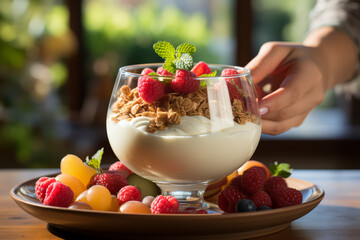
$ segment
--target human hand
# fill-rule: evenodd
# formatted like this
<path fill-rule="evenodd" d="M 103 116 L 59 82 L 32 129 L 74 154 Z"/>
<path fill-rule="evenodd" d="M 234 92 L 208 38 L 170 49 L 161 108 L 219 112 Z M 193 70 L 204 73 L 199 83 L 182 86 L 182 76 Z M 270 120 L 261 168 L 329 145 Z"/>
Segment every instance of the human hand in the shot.
<path fill-rule="evenodd" d="M 279 134 L 302 124 L 306 117 L 315 107 L 321 103 L 324 98 L 325 92 L 329 85 L 326 81 L 326 70 L 318 56 L 319 55 L 316 48 L 305 46 L 301 44 L 295 44 L 279 42 L 268 42 L 263 45 L 260 50 L 258 55 L 248 63 L 246 67 L 251 71 L 253 81 L 256 86 L 260 107 L 260 114 L 262 117 L 262 132 L 266 134 L 275 135 Z"/>

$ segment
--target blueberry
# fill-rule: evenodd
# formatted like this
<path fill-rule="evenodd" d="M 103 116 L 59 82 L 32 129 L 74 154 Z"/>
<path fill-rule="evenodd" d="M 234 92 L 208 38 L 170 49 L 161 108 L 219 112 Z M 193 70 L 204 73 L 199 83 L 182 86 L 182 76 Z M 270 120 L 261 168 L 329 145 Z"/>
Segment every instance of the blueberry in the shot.
<path fill-rule="evenodd" d="M 256 211 L 256 207 L 253 201 L 252 201 L 248 199 L 243 199 L 239 200 L 236 204 L 235 209 L 236 212 L 245 212 Z"/>
<path fill-rule="evenodd" d="M 261 205 L 263 206 L 258 207 L 257 210 L 257 211 L 266 210 L 272 209 L 270 207 L 266 205 Z"/>

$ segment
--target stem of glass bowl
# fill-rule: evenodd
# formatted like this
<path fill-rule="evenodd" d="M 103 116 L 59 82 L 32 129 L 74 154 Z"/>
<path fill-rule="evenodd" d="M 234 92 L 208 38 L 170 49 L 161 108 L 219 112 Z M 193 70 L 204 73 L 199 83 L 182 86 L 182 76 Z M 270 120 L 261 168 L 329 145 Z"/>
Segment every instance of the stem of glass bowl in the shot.
<path fill-rule="evenodd" d="M 184 211 L 188 209 L 197 210 L 205 210 L 209 213 L 223 213 L 215 204 L 209 203 L 205 201 L 203 196 L 206 188 L 208 184 L 207 182 L 194 184 L 190 183 L 178 184 L 180 183 L 175 183 L 155 182 L 161 190 L 163 196 L 171 196 L 175 197 L 178 201 L 180 206 L 178 211 Z"/>

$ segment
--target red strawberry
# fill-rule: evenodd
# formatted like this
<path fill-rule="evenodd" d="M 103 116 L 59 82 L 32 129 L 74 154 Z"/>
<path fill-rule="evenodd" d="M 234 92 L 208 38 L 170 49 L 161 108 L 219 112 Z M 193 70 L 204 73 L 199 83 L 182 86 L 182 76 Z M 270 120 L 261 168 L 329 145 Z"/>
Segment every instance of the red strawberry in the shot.
<path fill-rule="evenodd" d="M 139 189 L 133 186 L 129 185 L 128 185 L 121 188 L 117 195 L 117 197 L 119 205 L 120 206 L 124 203 L 128 201 L 141 201 L 142 197 L 141 198 L 141 193 Z"/>
<path fill-rule="evenodd" d="M 95 174 L 90 180 L 90 181 L 87 187 L 89 188 L 94 185 L 100 185 L 104 186 L 110 191 L 112 195 L 116 195 L 122 187 L 123 187 L 129 184 L 128 183 L 126 177 L 121 173 L 117 171 L 107 171 L 107 172 Z"/>
<path fill-rule="evenodd" d="M 141 75 L 148 75 L 150 73 L 155 71 L 149 68 L 144 68 L 141 73 Z"/>
<path fill-rule="evenodd" d="M 266 176 L 266 174 L 263 168 L 254 166 L 256 167 L 252 167 L 245 171 L 244 171 L 241 184 L 243 189 L 244 189 L 249 193 L 254 193 L 261 189 L 264 183 Z"/>
<path fill-rule="evenodd" d="M 209 67 L 205 62 L 201 61 L 199 62 L 195 65 L 191 71 L 196 75 L 199 76 L 203 74 L 208 74 L 212 73 L 211 69 Z"/>
<path fill-rule="evenodd" d="M 173 76 L 173 74 L 169 72 L 165 69 L 163 67 L 159 67 L 157 70 L 157 74 L 161 75 L 162 76 Z"/>
<path fill-rule="evenodd" d="M 227 187 L 219 194 L 218 199 L 218 205 L 220 209 L 227 213 L 234 213 L 235 211 L 235 206 L 237 202 L 241 199 L 247 198 L 246 194 L 242 192 L 238 189 L 235 187 L 230 185 L 230 186 Z"/>
<path fill-rule="evenodd" d="M 180 69 L 176 71 L 175 78 L 176 79 L 172 80 L 170 84 L 172 88 L 175 92 L 186 93 L 191 93 L 195 92 L 199 89 L 200 83 L 200 81 L 195 79 L 197 77 L 193 72 Z"/>
<path fill-rule="evenodd" d="M 117 171 L 121 173 L 126 177 L 130 176 L 129 175 L 133 173 L 133 172 L 126 167 L 121 161 L 118 161 L 114 163 L 109 167 L 109 169 L 107 170 L 112 171 Z"/>
<path fill-rule="evenodd" d="M 35 191 L 37 198 L 41 201 L 39 202 L 43 203 L 45 198 L 46 192 L 47 189 L 50 184 L 56 181 L 55 178 L 44 177 L 40 177 L 42 178 L 38 179 L 35 185 Z"/>
<path fill-rule="evenodd" d="M 270 195 L 273 205 L 274 208 L 280 208 L 295 205 L 302 203 L 302 196 L 301 192 L 295 189 L 291 188 L 277 188 L 270 193 Z"/>
<path fill-rule="evenodd" d="M 264 191 L 260 190 L 250 195 L 250 200 L 252 200 L 256 206 L 256 208 L 259 208 L 261 206 L 269 206 L 271 208 L 272 206 L 272 202 L 270 197 L 269 194 Z"/>
<path fill-rule="evenodd" d="M 164 93 L 164 85 L 159 81 L 155 79 L 151 78 L 147 76 L 143 76 L 138 79 L 138 88 L 140 97 L 146 102 L 148 103 L 152 103 L 159 99 Z"/>
<path fill-rule="evenodd" d="M 274 190 L 278 188 L 282 188 L 287 187 L 286 181 L 281 177 L 279 176 L 273 176 L 271 177 L 265 181 L 264 185 L 264 189 L 267 193 L 271 193 Z"/>
<path fill-rule="evenodd" d="M 58 181 L 55 181 L 49 185 L 46 191 L 46 195 L 43 203 L 46 205 L 52 206 L 63 207 L 68 207 L 73 201 L 74 194 L 70 187 Z"/>
<path fill-rule="evenodd" d="M 179 204 L 176 198 L 172 196 L 168 196 L 158 195 L 153 201 L 151 204 L 151 211 L 153 214 L 172 213 L 177 213 L 179 208 Z"/>

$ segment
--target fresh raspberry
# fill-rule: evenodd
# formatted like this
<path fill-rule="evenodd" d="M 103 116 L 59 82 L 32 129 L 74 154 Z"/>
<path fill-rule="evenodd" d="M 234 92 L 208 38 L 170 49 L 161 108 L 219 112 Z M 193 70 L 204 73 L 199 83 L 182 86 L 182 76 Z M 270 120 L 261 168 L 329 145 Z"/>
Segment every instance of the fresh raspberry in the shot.
<path fill-rule="evenodd" d="M 112 195 L 116 195 L 122 187 L 123 187 L 129 184 L 125 176 L 121 173 L 117 171 L 107 171 L 107 172 L 95 174 L 90 180 L 90 181 L 87 187 L 89 188 L 94 185 L 100 185 L 104 186 L 110 191 Z"/>
<path fill-rule="evenodd" d="M 225 76 L 238 75 L 239 73 L 238 74 L 237 70 L 230 68 L 225 68 L 227 69 L 223 69 L 221 75 L 221 76 Z"/>
<path fill-rule="evenodd" d="M 155 71 L 149 68 L 144 68 L 141 73 L 141 75 L 148 75 L 150 73 Z"/>
<path fill-rule="evenodd" d="M 158 195 L 153 201 L 151 204 L 151 212 L 154 214 L 174 213 L 177 213 L 179 208 L 179 204 L 177 200 L 172 196 L 168 196 Z"/>
<path fill-rule="evenodd" d="M 241 184 L 242 180 L 242 177 L 244 176 L 240 175 L 238 176 L 237 176 L 230 181 L 229 185 L 233 186 L 242 191 L 243 191 L 243 188 Z"/>
<path fill-rule="evenodd" d="M 46 192 L 47 189 L 50 184 L 56 181 L 55 178 L 44 177 L 40 177 L 42 178 L 38 179 L 35 185 L 35 192 L 37 197 L 41 203 L 43 203 L 45 198 Z"/>
<path fill-rule="evenodd" d="M 260 167 L 252 167 L 244 171 L 241 184 L 243 189 L 244 189 L 249 193 L 254 193 L 261 189 L 265 180 L 266 176 L 266 174 L 264 170 Z"/>
<path fill-rule="evenodd" d="M 287 188 L 278 188 L 274 190 L 270 193 L 270 195 L 273 205 L 274 208 L 280 208 L 295 205 L 302 203 L 302 196 L 301 192 L 295 189 L 286 187 Z"/>
<path fill-rule="evenodd" d="M 270 194 L 272 191 L 278 188 L 282 188 L 287 187 L 286 181 L 282 177 L 278 176 L 273 176 L 271 177 L 265 181 L 264 186 L 264 190 L 268 193 Z"/>
<path fill-rule="evenodd" d="M 159 67 L 156 72 L 158 74 L 162 76 L 172 76 L 173 74 L 169 72 L 165 69 L 163 67 Z"/>
<path fill-rule="evenodd" d="M 164 93 L 164 85 L 159 81 L 155 79 L 151 78 L 147 76 L 143 76 L 138 79 L 138 89 L 140 97 L 146 102 L 148 103 L 152 103 L 159 99 Z"/>
<path fill-rule="evenodd" d="M 227 78 L 225 79 L 228 89 L 230 97 L 231 103 L 232 103 L 234 99 L 237 99 L 242 100 L 242 104 L 244 108 L 244 102 L 242 98 L 241 91 L 241 82 L 239 77 L 235 77 L 233 78 Z M 227 68 L 222 71 L 221 76 L 226 76 L 237 75 L 238 73 L 235 69 Z"/>
<path fill-rule="evenodd" d="M 175 92 L 186 93 L 191 93 L 195 92 L 199 89 L 200 83 L 200 81 L 195 79 L 197 77 L 193 72 L 180 69 L 178 70 L 177 70 L 175 75 L 175 79 L 171 81 L 170 85 Z"/>
<path fill-rule="evenodd" d="M 237 202 L 241 199 L 247 198 L 246 194 L 242 192 L 238 189 L 235 187 L 230 185 L 230 186 L 227 187 L 219 194 L 218 199 L 218 205 L 220 209 L 227 213 L 234 213 L 235 211 L 235 206 Z"/>
<path fill-rule="evenodd" d="M 272 202 L 270 197 L 269 194 L 264 191 L 260 190 L 250 195 L 250 200 L 252 200 L 256 206 L 256 208 L 259 208 L 261 206 L 269 206 L 271 208 L 272 206 Z"/>
<path fill-rule="evenodd" d="M 118 202 L 120 206 L 124 203 L 131 200 L 137 201 L 141 201 L 141 193 L 139 189 L 133 186 L 129 185 L 127 185 L 120 189 L 120 190 L 117 195 Z"/>
<path fill-rule="evenodd" d="M 191 71 L 196 75 L 199 76 L 203 74 L 208 74 L 212 73 L 211 69 L 209 67 L 205 62 L 201 61 L 199 62 L 195 65 Z"/>
<path fill-rule="evenodd" d="M 46 205 L 52 206 L 63 207 L 67 207 L 73 202 L 74 194 L 70 187 L 58 181 L 55 181 L 49 185 L 46 191 L 46 193 L 45 198 L 43 203 Z"/>
<path fill-rule="evenodd" d="M 117 171 L 121 173 L 126 177 L 127 177 L 131 174 L 134 173 L 124 165 L 121 161 L 118 161 L 114 163 L 109 167 L 109 169 L 107 170 L 112 171 Z"/>

